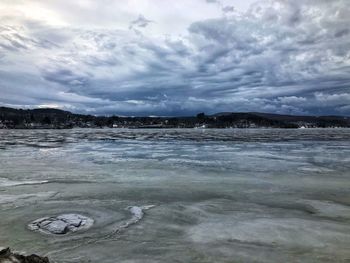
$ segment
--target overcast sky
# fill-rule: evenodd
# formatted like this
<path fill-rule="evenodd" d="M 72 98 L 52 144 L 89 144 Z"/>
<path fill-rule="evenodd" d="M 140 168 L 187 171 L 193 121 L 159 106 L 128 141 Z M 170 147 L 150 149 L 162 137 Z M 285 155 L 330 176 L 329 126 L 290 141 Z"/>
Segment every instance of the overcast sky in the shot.
<path fill-rule="evenodd" d="M 350 0 L 176 0 L 18 0 L 0 0 L 0 106 L 29 108 L 42 107 L 55 107 L 75 112 L 95 114 L 144 115 L 188 115 L 204 112 L 208 114 L 225 111 L 252 111 L 293 114 L 338 115 L 350 115 Z"/>

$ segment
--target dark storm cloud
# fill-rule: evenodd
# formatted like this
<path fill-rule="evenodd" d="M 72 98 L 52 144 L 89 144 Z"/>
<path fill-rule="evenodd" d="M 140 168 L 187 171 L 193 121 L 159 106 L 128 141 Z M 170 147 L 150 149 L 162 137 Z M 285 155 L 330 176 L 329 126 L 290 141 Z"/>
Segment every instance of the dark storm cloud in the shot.
<path fill-rule="evenodd" d="M 346 1 L 287 0 L 260 1 L 243 14 L 236 14 L 233 7 L 225 6 L 223 17 L 195 22 L 189 25 L 187 35 L 179 37 L 153 37 L 146 34 L 135 34 L 133 30 L 120 30 L 57 28 L 42 24 L 15 30 L 11 27 L 4 26 L 0 27 L 0 68 L 2 77 L 0 81 L 0 102 L 7 105 L 29 105 L 52 104 L 76 111 L 98 114 L 159 115 L 193 114 L 200 111 L 211 113 L 222 111 L 259 111 L 296 114 L 339 114 L 350 115 L 350 40 L 349 36 L 350 10 Z M 133 29 L 145 28 L 152 21 L 140 16 L 129 25 Z"/>
<path fill-rule="evenodd" d="M 58 83 L 65 86 L 86 86 L 88 79 L 89 78 L 76 74 L 70 70 L 66 69 L 59 69 L 54 71 L 47 70 L 43 70 L 42 75 L 45 80 Z"/>

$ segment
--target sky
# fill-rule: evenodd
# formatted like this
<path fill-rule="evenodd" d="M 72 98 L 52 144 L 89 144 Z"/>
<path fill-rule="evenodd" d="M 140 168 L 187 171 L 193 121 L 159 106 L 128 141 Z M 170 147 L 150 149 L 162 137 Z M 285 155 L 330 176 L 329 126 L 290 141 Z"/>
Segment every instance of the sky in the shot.
<path fill-rule="evenodd" d="M 350 116 L 350 9 L 349 0 L 169 0 L 0 0 L 0 106 L 20 108 L 58 108 L 74 112 L 97 115 L 158 116 L 192 115 L 202 111 L 208 114 L 220 112 L 264 112 L 301 115 L 341 115 Z"/>

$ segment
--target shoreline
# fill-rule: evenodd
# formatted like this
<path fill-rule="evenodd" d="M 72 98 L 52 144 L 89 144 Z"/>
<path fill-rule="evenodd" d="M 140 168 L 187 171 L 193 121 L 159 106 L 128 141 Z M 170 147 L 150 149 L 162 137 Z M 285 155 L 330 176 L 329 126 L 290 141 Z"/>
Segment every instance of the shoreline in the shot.
<path fill-rule="evenodd" d="M 350 129 L 350 127 L 310 127 L 306 128 L 298 127 L 204 127 L 206 128 L 200 127 L 158 127 L 154 128 L 148 127 L 109 127 L 73 127 L 69 128 L 65 127 L 66 128 L 47 128 L 43 127 L 33 128 L 4 128 L 0 127 L 0 130 L 71 130 L 82 129 L 86 130 L 90 129 L 97 130 L 216 130 L 214 129 L 223 130 L 317 130 L 315 129 L 323 130 L 330 129 L 328 130 L 346 129 Z"/>
<path fill-rule="evenodd" d="M 9 247 L 5 248 L 1 248 L 0 246 L 0 263 L 50 263 L 48 257 L 45 257 L 39 256 L 35 254 L 28 255 L 28 256 L 13 252 L 11 250 Z"/>

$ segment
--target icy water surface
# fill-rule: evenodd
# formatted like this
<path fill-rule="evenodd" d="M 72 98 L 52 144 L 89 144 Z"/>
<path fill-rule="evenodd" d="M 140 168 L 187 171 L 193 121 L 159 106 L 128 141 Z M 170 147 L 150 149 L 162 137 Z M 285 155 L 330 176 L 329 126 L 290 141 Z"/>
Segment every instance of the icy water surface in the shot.
<path fill-rule="evenodd" d="M 197 130 L 193 129 L 173 130 L 74 129 L 70 130 L 0 130 L 0 247 L 8 246 L 17 251 L 49 256 L 54 262 L 282 262 L 350 262 L 350 129 L 262 130 Z M 63 235 L 53 235 L 30 231 L 26 226 L 32 221 L 42 217 L 76 213 L 94 219 L 94 225 L 89 229 Z"/>

